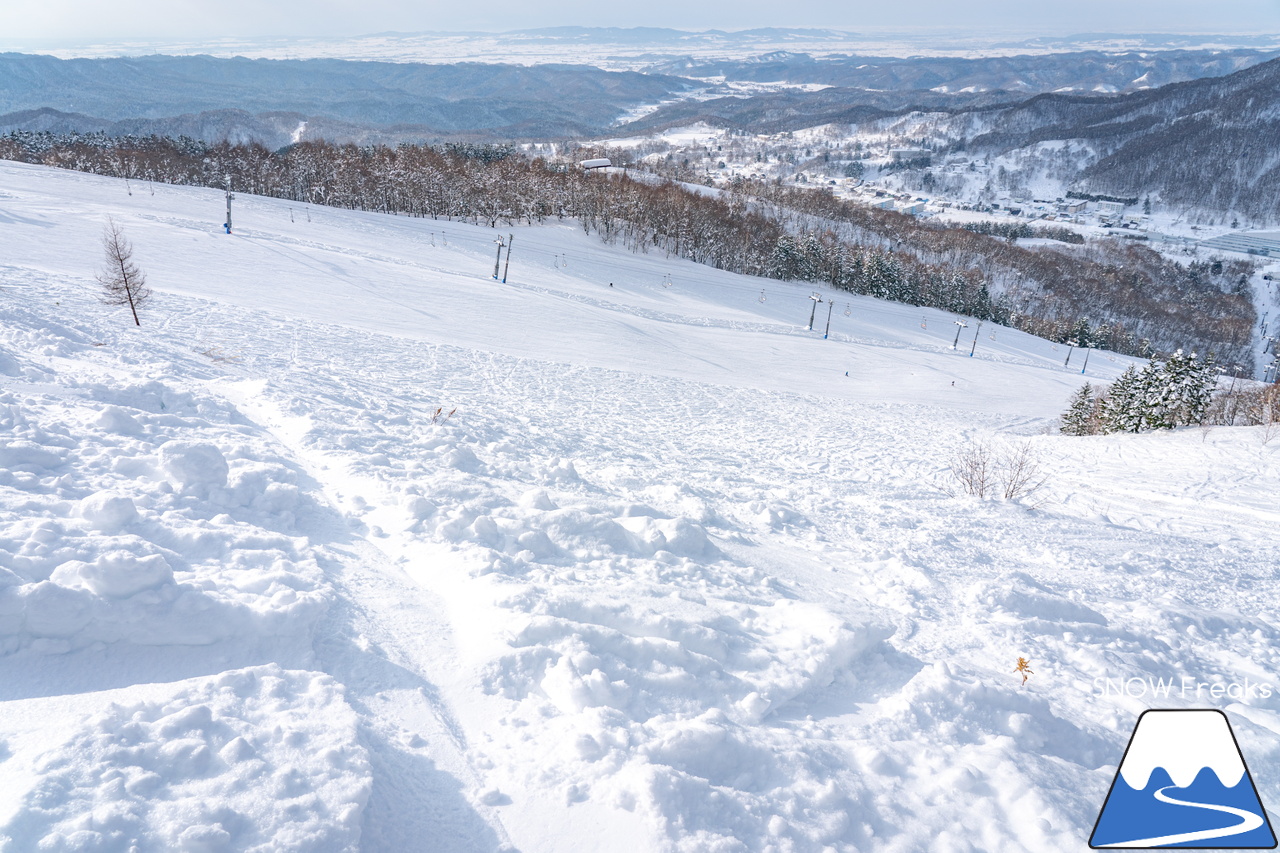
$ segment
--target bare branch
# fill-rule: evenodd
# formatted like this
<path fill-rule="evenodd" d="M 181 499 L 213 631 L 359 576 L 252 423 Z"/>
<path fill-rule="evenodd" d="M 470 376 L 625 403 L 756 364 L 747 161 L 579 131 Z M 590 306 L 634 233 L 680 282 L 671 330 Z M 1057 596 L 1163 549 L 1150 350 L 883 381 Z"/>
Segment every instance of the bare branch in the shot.
<path fill-rule="evenodd" d="M 115 306 L 129 306 L 136 324 L 140 326 L 137 309 L 144 305 L 153 293 L 147 286 L 145 275 L 132 259 L 133 248 L 120 227 L 114 220 L 108 217 L 102 238 L 105 260 L 103 270 L 97 275 L 97 280 L 104 288 L 99 297 L 104 304 Z"/>
<path fill-rule="evenodd" d="M 1011 446 L 1003 442 L 995 444 L 977 440 L 954 452 L 949 462 L 949 472 L 965 493 L 983 499 L 990 497 L 1014 501 L 1033 498 L 1048 482 L 1049 476 L 1030 441 Z"/>

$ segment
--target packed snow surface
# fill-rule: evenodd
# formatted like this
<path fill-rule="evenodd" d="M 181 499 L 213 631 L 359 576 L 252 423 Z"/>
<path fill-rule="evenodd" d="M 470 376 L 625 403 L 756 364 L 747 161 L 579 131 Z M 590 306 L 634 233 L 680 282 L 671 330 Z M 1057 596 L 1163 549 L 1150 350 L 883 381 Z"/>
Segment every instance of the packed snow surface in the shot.
<path fill-rule="evenodd" d="M 234 235 L 222 234 L 223 194 L 0 163 L 0 851 L 108 851 L 1082 851 L 1139 713 L 1147 707 L 1220 707 L 1228 713 L 1265 805 L 1280 802 L 1280 629 L 1275 620 L 1280 439 L 1257 427 L 1068 439 L 1050 426 L 1079 382 L 1114 379 L 1128 360 L 1102 352 L 1071 355 L 1041 339 L 933 311 L 743 276 L 605 245 L 570 222 L 494 229 L 237 197 Z M 969 497 L 947 471 L 952 457 L 981 445 L 1000 461 L 1025 448 L 1047 477 L 1044 488 L 1012 501 Z M 105 216 L 121 224 L 155 292 L 140 326 L 95 298 Z M 506 284 L 492 278 L 497 236 L 514 235 Z"/>

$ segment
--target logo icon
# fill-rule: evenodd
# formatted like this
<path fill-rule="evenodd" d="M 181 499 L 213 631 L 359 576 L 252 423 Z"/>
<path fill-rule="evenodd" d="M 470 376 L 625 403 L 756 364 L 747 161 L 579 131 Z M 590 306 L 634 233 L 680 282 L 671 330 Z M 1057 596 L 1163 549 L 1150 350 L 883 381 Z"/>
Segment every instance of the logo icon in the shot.
<path fill-rule="evenodd" d="M 1155 848 L 1274 849 L 1278 843 L 1226 716 L 1219 710 L 1147 710 L 1139 718 L 1096 823 L 1089 844 L 1092 849 Z"/>

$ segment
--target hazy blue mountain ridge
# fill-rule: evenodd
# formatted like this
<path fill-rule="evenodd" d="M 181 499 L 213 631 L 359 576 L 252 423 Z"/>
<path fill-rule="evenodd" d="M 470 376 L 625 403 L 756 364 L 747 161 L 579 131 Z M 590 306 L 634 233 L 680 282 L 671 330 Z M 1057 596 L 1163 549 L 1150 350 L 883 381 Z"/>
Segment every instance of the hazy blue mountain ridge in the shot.
<path fill-rule="evenodd" d="M 776 52 L 747 60 L 697 60 L 690 57 L 652 65 L 650 71 L 698 78 L 721 77 L 735 81 L 806 83 L 884 91 L 935 89 L 949 92 L 1002 90 L 1026 94 L 1067 90 L 1078 92 L 1126 92 L 1154 88 L 1170 83 L 1228 74 L 1280 56 L 1280 52 L 1255 50 L 1197 51 L 1178 50 L 1119 54 L 1090 51 L 1055 54 L 971 58 L 953 57 L 888 58 L 875 56 L 858 56 L 817 58 L 805 53 Z"/>
<path fill-rule="evenodd" d="M 560 65 L 519 66 L 470 63 L 439 65 L 328 60 L 276 60 L 222 59 L 206 56 L 59 60 L 51 56 L 0 53 L 0 114 L 46 108 L 113 121 L 138 118 L 160 119 L 180 115 L 236 108 L 251 114 L 281 110 L 362 125 L 384 126 L 407 124 L 442 133 L 492 132 L 559 134 L 607 127 L 628 107 L 661 100 L 694 85 L 680 78 L 631 72 L 608 72 L 586 66 Z"/>

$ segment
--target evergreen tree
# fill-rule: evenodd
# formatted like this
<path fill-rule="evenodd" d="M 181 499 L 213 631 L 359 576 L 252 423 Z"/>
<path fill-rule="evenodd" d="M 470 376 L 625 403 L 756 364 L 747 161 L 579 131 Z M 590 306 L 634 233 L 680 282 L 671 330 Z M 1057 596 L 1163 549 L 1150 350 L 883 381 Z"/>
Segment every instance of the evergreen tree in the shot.
<path fill-rule="evenodd" d="M 1200 363 L 1195 373 L 1195 381 L 1190 391 L 1187 395 L 1187 423 L 1202 423 L 1212 402 L 1213 395 L 1218 383 L 1218 369 L 1213 354 L 1209 353 Z M 1194 352 L 1192 356 L 1193 362 L 1196 357 Z"/>
<path fill-rule="evenodd" d="M 1211 357 L 1202 360 L 1194 353 L 1188 356 L 1178 349 L 1166 362 L 1158 365 L 1154 360 L 1144 367 L 1139 376 L 1138 391 L 1141 401 L 1143 426 L 1152 429 L 1169 429 L 1202 422 L 1212 398 L 1212 392 L 1216 382 L 1216 371 Z"/>
<path fill-rule="evenodd" d="M 845 259 L 841 269 L 838 284 L 840 288 L 856 293 L 865 293 L 864 275 L 865 253 L 861 251 L 855 251 Z"/>
<path fill-rule="evenodd" d="M 1151 429 L 1170 429 L 1178 425 L 1179 402 L 1177 389 L 1184 382 L 1189 365 L 1181 350 L 1177 350 L 1163 365 L 1157 365 L 1153 360 L 1142 371 L 1142 394 L 1144 402 L 1144 425 Z"/>
<path fill-rule="evenodd" d="M 1090 333 L 1092 347 L 1105 349 L 1116 350 L 1113 339 L 1113 334 L 1110 325 L 1104 322 L 1092 329 Z"/>
<path fill-rule="evenodd" d="M 795 278 L 806 281 L 816 281 L 823 277 L 821 273 L 822 268 L 826 265 L 825 261 L 826 251 L 815 235 L 809 234 L 804 237 L 799 246 L 801 255 L 801 266 Z"/>
<path fill-rule="evenodd" d="M 1188 357 L 1182 357 L 1175 363 L 1171 358 L 1167 378 L 1170 387 L 1168 398 L 1171 415 L 1169 419 L 1175 426 L 1197 424 L 1203 422 L 1217 379 L 1216 366 L 1211 355 L 1202 360 L 1194 352 Z"/>
<path fill-rule="evenodd" d="M 800 278 L 804 267 L 804 260 L 800 250 L 793 238 L 788 235 L 783 235 L 778 239 L 770 259 L 768 273 L 769 277 L 785 280 L 795 280 Z"/>
<path fill-rule="evenodd" d="M 990 292 L 985 282 L 980 282 L 977 288 L 973 289 L 966 313 L 978 319 L 987 320 L 992 319 L 991 298 Z"/>
<path fill-rule="evenodd" d="M 1101 429 L 1099 406 L 1100 401 L 1091 383 L 1085 383 L 1072 397 L 1067 410 L 1062 416 L 1061 433 L 1078 436 L 1097 434 Z"/>
<path fill-rule="evenodd" d="M 1075 345 L 1082 348 L 1090 348 L 1096 346 L 1087 319 L 1081 318 L 1075 322 L 1070 333 L 1070 338 L 1075 341 Z"/>
<path fill-rule="evenodd" d="M 888 298 L 897 284 L 897 279 L 900 269 L 895 260 L 883 254 L 876 252 L 869 255 L 864 270 L 864 275 L 866 284 L 865 293 L 882 298 Z"/>
<path fill-rule="evenodd" d="M 1102 424 L 1105 432 L 1139 432 L 1146 425 L 1144 391 L 1146 368 L 1141 374 L 1132 364 L 1110 387 L 1102 407 Z"/>

